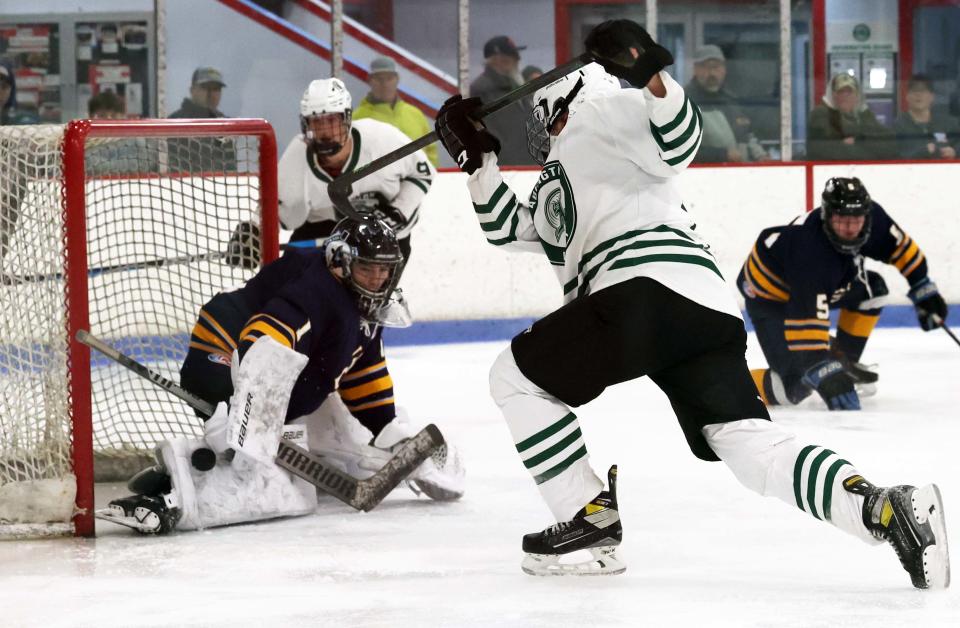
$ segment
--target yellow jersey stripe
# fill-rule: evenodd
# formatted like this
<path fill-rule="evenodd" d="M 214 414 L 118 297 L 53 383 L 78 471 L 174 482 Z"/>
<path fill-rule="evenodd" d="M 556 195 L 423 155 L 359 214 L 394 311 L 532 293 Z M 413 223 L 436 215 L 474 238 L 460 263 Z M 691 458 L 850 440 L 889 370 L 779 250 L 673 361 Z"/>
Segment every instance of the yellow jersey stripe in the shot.
<path fill-rule="evenodd" d="M 393 387 L 392 377 L 388 374 L 384 376 L 362 385 L 351 387 L 340 387 L 340 396 L 346 401 L 354 401 L 391 388 Z"/>
<path fill-rule="evenodd" d="M 271 337 L 282 345 L 288 348 L 293 348 L 293 344 L 289 337 L 285 336 L 282 332 L 265 321 L 256 321 L 247 325 L 241 333 L 243 342 L 249 339 L 256 340 L 257 336 L 251 334 L 258 331 Z"/>
<path fill-rule="evenodd" d="M 896 259 L 900 257 L 906 248 L 912 243 L 912 238 L 905 234 L 904 235 L 903 239 L 891 255 L 889 259 L 889 263 L 893 263 Z"/>
<path fill-rule="evenodd" d="M 208 345 L 194 341 L 189 341 L 189 347 L 198 349 L 206 352 L 220 355 L 224 357 L 230 362 L 231 355 L 225 353 L 221 350 L 219 348 Z"/>
<path fill-rule="evenodd" d="M 776 286 L 763 275 L 758 268 L 752 256 L 748 261 L 748 270 L 753 280 L 758 284 L 767 292 L 771 294 L 777 298 L 785 301 L 789 299 L 789 294 Z"/>
<path fill-rule="evenodd" d="M 276 318 L 267 314 L 260 314 L 255 317 L 258 318 L 267 319 L 273 323 L 275 327 L 285 332 L 290 337 L 292 341 L 295 341 L 297 334 L 292 328 Z"/>
<path fill-rule="evenodd" d="M 788 329 L 784 331 L 787 342 L 801 340 L 817 340 L 829 342 L 829 332 L 826 330 L 792 330 Z"/>
<path fill-rule="evenodd" d="M 895 267 L 902 272 L 904 268 L 919 252 L 919 248 L 915 242 L 911 242 L 905 253 L 893 263 Z"/>
<path fill-rule="evenodd" d="M 340 382 L 348 382 L 362 377 L 379 370 L 386 368 L 386 363 L 384 359 L 383 361 L 361 370 L 353 373 L 350 373 L 341 378 Z"/>
<path fill-rule="evenodd" d="M 225 342 L 228 343 L 231 349 L 236 349 L 236 345 L 231 337 L 214 318 L 201 308 L 200 313 L 200 317 L 213 327 Z"/>
<path fill-rule="evenodd" d="M 925 259 L 923 252 L 918 252 L 918 254 L 912 263 L 908 267 L 901 271 L 902 275 L 905 277 L 909 276 Z"/>
<path fill-rule="evenodd" d="M 782 279 L 774 273 L 769 270 L 762 262 L 760 258 L 755 244 L 751 252 L 750 257 L 754 259 L 757 265 L 770 280 L 777 284 L 785 290 L 789 289 L 788 284 Z"/>
<path fill-rule="evenodd" d="M 812 343 L 810 344 L 795 344 L 788 347 L 790 351 L 816 351 L 829 350 L 829 343 Z"/>
<path fill-rule="evenodd" d="M 227 345 L 222 338 L 210 331 L 198 322 L 193 329 L 192 334 L 201 340 L 206 342 L 219 348 L 219 350 L 230 354 L 234 348 Z"/>
<path fill-rule="evenodd" d="M 829 328 L 830 326 L 830 321 L 821 319 L 785 319 L 785 325 L 790 326 L 807 326 L 812 325 L 821 326 Z"/>

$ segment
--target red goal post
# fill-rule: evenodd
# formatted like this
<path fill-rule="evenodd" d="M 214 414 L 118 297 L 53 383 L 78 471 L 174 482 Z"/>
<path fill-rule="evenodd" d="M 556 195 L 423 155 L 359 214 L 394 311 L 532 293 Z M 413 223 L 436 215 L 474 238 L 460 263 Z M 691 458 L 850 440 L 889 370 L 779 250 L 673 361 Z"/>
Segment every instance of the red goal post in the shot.
<path fill-rule="evenodd" d="M 278 256 L 279 224 L 277 216 L 277 144 L 270 123 L 256 119 L 215 119 L 211 120 L 76 120 L 65 125 L 0 127 L 0 316 L 11 322 L 0 333 L 0 475 L 0 537 L 69 533 L 84 536 L 94 535 L 94 468 L 101 463 L 148 459 L 153 443 L 166 437 L 200 435 L 203 425 L 184 404 L 102 362 L 75 338 L 78 329 L 87 329 L 175 380 L 199 307 L 220 291 L 236 287 L 252 275 L 260 263 Z M 223 254 L 238 224 L 256 222 L 262 235 L 259 256 L 239 261 Z M 72 523 L 61 521 L 73 483 Z"/>

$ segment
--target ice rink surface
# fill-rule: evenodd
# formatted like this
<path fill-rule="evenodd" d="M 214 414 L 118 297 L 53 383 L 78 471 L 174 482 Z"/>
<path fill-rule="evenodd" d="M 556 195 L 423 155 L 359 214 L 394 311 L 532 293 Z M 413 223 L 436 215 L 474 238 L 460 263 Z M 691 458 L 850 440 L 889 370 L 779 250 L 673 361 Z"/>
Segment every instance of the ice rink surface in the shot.
<path fill-rule="evenodd" d="M 620 385 L 577 412 L 595 469 L 604 477 L 608 464 L 619 463 L 619 493 L 625 540 L 619 553 L 629 567 L 623 576 L 534 578 L 520 572 L 520 536 L 553 523 L 512 445 L 508 430 L 487 393 L 487 370 L 506 342 L 393 348 L 388 353 L 398 399 L 414 419 L 434 420 L 465 455 L 469 489 L 460 503 L 436 504 L 401 487 L 371 513 L 356 513 L 328 497 L 314 516 L 153 538 L 140 537 L 126 529 L 98 522 L 99 538 L 0 542 L 0 624 L 4 626 L 202 626 L 567 627 L 582 626 L 839 627 L 960 626 L 960 581 L 946 591 L 915 591 L 890 546 L 869 546 L 775 499 L 760 497 L 742 488 L 723 464 L 697 461 L 689 452 L 665 397 L 647 379 Z M 960 350 L 943 332 L 924 333 L 916 329 L 878 329 L 863 359 L 880 364 L 879 392 L 857 413 L 828 413 L 818 400 L 773 412 L 774 419 L 798 433 L 803 441 L 832 448 L 878 485 L 938 482 L 943 493 L 949 531 L 954 543 L 955 577 L 960 577 L 960 385 Z M 98 486 L 99 504 L 123 493 L 123 485 Z M 754 367 L 764 363 L 753 336 L 747 358 Z"/>

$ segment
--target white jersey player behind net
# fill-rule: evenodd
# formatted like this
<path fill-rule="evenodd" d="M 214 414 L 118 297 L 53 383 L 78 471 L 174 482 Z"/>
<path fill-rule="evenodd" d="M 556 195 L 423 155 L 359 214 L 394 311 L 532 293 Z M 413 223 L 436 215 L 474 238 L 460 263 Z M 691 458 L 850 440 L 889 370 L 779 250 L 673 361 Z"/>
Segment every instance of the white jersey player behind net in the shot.
<path fill-rule="evenodd" d="M 348 173 L 408 143 L 410 139 L 393 126 L 371 119 L 352 121 L 352 98 L 342 81 L 334 78 L 311 81 L 299 103 L 302 134 L 291 139 L 278 164 L 279 215 L 283 226 L 294 231 L 290 241 L 324 239 L 343 216 L 337 214 L 327 190 L 328 183 L 341 174 Z M 368 211 L 388 224 L 396 233 L 405 257 L 409 258 L 409 235 L 419 219 L 419 208 L 432 183 L 435 171 L 423 151 L 417 151 L 353 183 L 353 205 L 359 209 Z"/>
<path fill-rule="evenodd" d="M 648 375 L 668 396 L 693 453 L 703 460 L 723 460 L 747 488 L 781 499 L 868 542 L 890 541 L 917 588 L 948 585 L 949 563 L 941 501 L 936 486 L 877 488 L 866 481 L 852 464 L 829 449 L 802 442 L 772 422 L 755 389 L 744 358 L 746 335 L 740 313 L 707 245 L 698 238 L 673 180 L 695 157 L 701 134 L 700 111 L 663 68 L 673 62 L 671 54 L 653 41 L 642 27 L 628 20 L 612 20 L 593 29 L 585 44 L 604 66 L 591 65 L 536 92 L 528 134 L 533 152 L 545 166 L 526 205 L 503 182 L 497 163 L 498 141 L 471 118 L 481 103 L 454 97 L 438 113 L 437 131 L 446 149 L 469 175 L 468 186 L 482 231 L 491 244 L 507 249 L 542 250 L 557 272 L 567 304 L 520 334 L 496 360 L 490 372 L 490 391 L 505 417 L 522 460 L 558 523 L 523 538 L 523 570 L 534 575 L 620 573 L 626 568 L 614 552 L 623 538 L 615 491 L 616 467 L 610 468 L 608 491 L 591 466 L 576 414 L 571 409 L 595 398 L 609 385 Z M 566 563 L 562 556 L 583 548 L 592 551 L 593 561 Z M 632 84 L 624 90 L 605 70 Z"/>

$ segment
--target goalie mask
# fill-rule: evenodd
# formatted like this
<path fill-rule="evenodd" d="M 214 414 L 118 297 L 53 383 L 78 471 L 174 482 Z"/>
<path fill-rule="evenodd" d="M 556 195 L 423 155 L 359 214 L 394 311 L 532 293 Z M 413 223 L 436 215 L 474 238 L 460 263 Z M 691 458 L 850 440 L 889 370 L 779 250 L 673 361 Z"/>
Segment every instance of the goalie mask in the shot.
<path fill-rule="evenodd" d="M 403 326 L 397 323 L 401 318 L 395 310 L 399 303 L 405 311 L 405 303 L 396 288 L 404 265 L 404 260 L 396 235 L 383 221 L 370 217 L 359 221 L 347 218 L 339 222 L 325 244 L 326 265 L 341 279 L 354 296 L 362 318 L 369 323 L 392 326 Z"/>
<path fill-rule="evenodd" d="M 836 177 L 828 180 L 822 194 L 821 215 L 824 233 L 837 251 L 847 254 L 857 254 L 869 237 L 871 230 L 871 209 L 872 203 L 869 193 L 858 178 L 848 178 Z M 851 237 L 844 237 L 835 230 L 831 220 L 833 216 L 846 217 L 863 217 L 863 224 L 859 232 Z"/>
<path fill-rule="evenodd" d="M 618 90 L 620 86 L 616 78 L 608 74 L 597 63 L 592 63 L 551 83 L 537 91 L 533 97 L 533 108 L 526 124 L 528 152 L 541 166 L 545 163 L 555 138 L 567 120 L 575 114 L 578 107 L 588 98 L 596 94 Z"/>
<path fill-rule="evenodd" d="M 340 151 L 348 140 L 352 119 L 351 96 L 344 83 L 340 79 L 332 78 L 312 81 L 304 92 L 300 102 L 300 116 L 301 130 L 305 140 L 312 151 L 321 156 L 333 155 Z"/>

